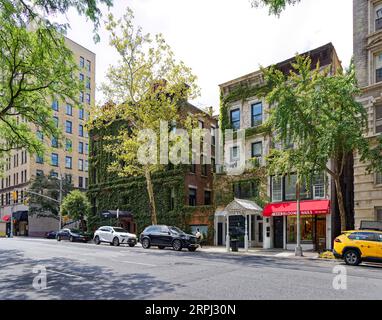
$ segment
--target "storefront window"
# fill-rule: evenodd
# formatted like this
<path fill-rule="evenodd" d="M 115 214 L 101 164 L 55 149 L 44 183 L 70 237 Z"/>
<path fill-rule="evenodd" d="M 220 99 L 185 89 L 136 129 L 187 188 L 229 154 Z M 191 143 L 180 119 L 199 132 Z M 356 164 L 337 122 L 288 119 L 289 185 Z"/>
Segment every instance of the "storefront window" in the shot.
<path fill-rule="evenodd" d="M 301 241 L 307 243 L 312 243 L 313 239 L 314 225 L 314 217 L 312 216 L 302 216 L 301 219 Z M 297 241 L 297 217 L 293 216 L 289 216 L 291 217 L 287 217 L 287 242 L 290 243 L 296 243 Z"/>

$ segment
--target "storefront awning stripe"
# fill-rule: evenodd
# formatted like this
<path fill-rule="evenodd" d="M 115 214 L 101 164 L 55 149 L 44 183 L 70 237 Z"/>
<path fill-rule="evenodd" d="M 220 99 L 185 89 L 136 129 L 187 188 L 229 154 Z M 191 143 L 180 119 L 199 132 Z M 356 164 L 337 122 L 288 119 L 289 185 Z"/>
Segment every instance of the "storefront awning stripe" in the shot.
<path fill-rule="evenodd" d="M 274 203 L 266 205 L 263 212 L 263 216 L 267 217 L 276 216 L 289 216 L 297 214 L 297 202 L 292 202 Z M 300 206 L 300 211 L 302 215 L 318 215 L 329 214 L 330 210 L 330 200 L 310 200 L 308 201 L 301 201 Z"/>

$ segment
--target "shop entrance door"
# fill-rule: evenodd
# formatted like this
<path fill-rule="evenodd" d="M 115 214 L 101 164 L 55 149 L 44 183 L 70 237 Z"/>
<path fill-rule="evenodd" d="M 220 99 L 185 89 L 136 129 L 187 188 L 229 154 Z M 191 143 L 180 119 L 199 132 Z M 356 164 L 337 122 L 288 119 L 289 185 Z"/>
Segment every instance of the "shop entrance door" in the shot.
<path fill-rule="evenodd" d="M 316 228 L 315 237 L 315 250 L 318 251 L 322 251 L 326 249 L 326 218 L 324 217 L 316 217 L 315 230 Z"/>
<path fill-rule="evenodd" d="M 284 228 L 283 217 L 274 217 L 274 248 L 283 249 L 284 247 Z"/>

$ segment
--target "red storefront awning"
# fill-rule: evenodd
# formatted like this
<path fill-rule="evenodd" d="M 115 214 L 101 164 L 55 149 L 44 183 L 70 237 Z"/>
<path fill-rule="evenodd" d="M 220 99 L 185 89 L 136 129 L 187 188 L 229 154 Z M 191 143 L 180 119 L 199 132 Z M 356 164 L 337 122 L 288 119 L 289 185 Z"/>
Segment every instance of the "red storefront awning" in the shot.
<path fill-rule="evenodd" d="M 292 202 L 274 203 L 266 205 L 263 212 L 263 216 L 267 217 L 276 216 L 286 216 L 297 215 L 297 202 L 296 201 Z M 330 202 L 329 200 L 310 200 L 306 201 L 300 201 L 300 211 L 302 215 L 316 215 L 329 214 Z"/>

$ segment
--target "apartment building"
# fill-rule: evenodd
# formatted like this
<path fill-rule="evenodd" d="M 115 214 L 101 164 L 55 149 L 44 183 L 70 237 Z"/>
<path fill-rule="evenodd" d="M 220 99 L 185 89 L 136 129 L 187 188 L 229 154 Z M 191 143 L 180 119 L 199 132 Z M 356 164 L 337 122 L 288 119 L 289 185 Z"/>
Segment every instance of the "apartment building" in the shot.
<path fill-rule="evenodd" d="M 353 0 L 354 30 L 353 44 L 354 50 L 354 59 L 358 83 L 361 88 L 363 93 L 360 101 L 364 106 L 367 111 L 368 117 L 368 132 L 365 133 L 369 140 L 371 146 L 375 145 L 382 132 L 382 1 L 372 0 Z M 362 220 L 376 221 L 377 220 L 382 222 L 382 173 L 378 172 L 373 172 L 369 173 L 366 171 L 367 163 L 360 162 L 359 155 L 355 155 L 354 168 L 354 190 L 355 212 L 355 225 L 358 229 Z"/>
<path fill-rule="evenodd" d="M 5 169 L 4 176 L 0 182 L 0 219 L 9 220 L 12 210 L 15 223 L 14 235 L 42 236 L 45 232 L 58 229 L 58 220 L 53 218 L 39 218 L 28 214 L 28 207 L 23 201 L 26 195 L 25 191 L 33 180 L 35 176 L 52 173 L 54 176 L 61 177 L 71 182 L 75 188 L 88 189 L 88 160 L 89 140 L 85 125 L 88 118 L 88 107 L 95 104 L 95 69 L 96 57 L 94 53 L 66 37 L 66 44 L 72 51 L 79 66 L 78 78 L 84 83 L 84 90 L 80 92 L 80 106 L 75 106 L 69 101 L 62 101 L 56 100 L 52 101 L 53 115 L 58 127 L 60 127 L 64 137 L 59 141 L 54 138 L 45 137 L 31 124 L 37 135 L 45 143 L 47 150 L 44 157 L 39 157 L 24 150 L 13 151 L 5 161 Z M 17 193 L 17 200 L 14 204 L 12 196 L 13 191 Z"/>
<path fill-rule="evenodd" d="M 275 143 L 272 138 L 272 134 L 264 125 L 268 117 L 270 107 L 263 98 L 256 96 L 256 89 L 264 84 L 263 73 L 259 70 L 229 81 L 220 85 L 223 104 L 221 119 L 225 119 L 225 123 L 221 123 L 221 129 L 244 130 L 245 142 L 238 142 L 235 137 L 231 140 L 226 139 L 224 148 L 225 156 L 224 166 L 215 176 L 214 187 L 216 209 L 215 216 L 215 245 L 226 245 L 230 236 L 238 239 L 241 246 L 271 248 L 278 248 L 292 250 L 296 247 L 296 232 L 297 228 L 296 209 L 296 176 L 292 174 L 289 178 L 268 177 L 264 168 L 266 155 L 274 148 L 284 147 Z M 312 184 L 301 190 L 302 201 L 301 206 L 302 246 L 304 250 L 331 248 L 333 235 L 333 226 L 339 218 L 335 194 L 335 189 L 330 177 L 323 173 L 312 177 Z M 319 62 L 322 67 L 330 67 L 332 73 L 341 68 L 341 64 L 333 45 L 331 43 L 302 54 L 311 57 L 313 68 Z M 290 72 L 294 57 L 285 61 L 275 64 L 277 68 L 285 73 Z M 235 174 L 235 169 L 243 165 L 244 173 Z M 342 189 L 346 189 L 345 182 Z"/>

